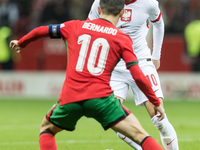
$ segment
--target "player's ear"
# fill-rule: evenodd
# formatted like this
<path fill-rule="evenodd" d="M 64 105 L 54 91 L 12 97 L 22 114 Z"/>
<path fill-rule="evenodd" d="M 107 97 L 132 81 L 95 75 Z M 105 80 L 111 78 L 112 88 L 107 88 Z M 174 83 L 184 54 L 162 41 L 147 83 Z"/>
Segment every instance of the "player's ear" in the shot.
<path fill-rule="evenodd" d="M 124 9 L 122 9 L 120 13 L 120 17 L 122 17 L 124 13 Z"/>
<path fill-rule="evenodd" d="M 100 6 L 98 6 L 98 11 L 99 15 L 100 15 L 102 11 L 101 10 Z"/>

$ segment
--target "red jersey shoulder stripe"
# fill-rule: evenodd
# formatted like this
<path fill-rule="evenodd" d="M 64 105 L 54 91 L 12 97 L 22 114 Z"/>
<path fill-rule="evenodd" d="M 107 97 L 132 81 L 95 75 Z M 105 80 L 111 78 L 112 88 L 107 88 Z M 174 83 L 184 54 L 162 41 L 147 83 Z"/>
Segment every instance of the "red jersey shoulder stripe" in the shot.
<path fill-rule="evenodd" d="M 125 1 L 125 5 L 128 5 L 137 1 L 138 0 L 133 0 L 127 3 Z"/>
<path fill-rule="evenodd" d="M 157 19 L 153 21 L 150 22 L 154 23 L 160 20 L 161 16 L 161 11 Z"/>

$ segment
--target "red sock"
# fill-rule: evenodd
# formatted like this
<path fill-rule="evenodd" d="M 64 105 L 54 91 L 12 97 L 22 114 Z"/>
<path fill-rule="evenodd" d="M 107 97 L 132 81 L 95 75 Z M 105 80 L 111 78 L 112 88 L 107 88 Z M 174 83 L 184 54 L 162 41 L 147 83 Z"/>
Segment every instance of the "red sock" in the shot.
<path fill-rule="evenodd" d="M 40 134 L 39 140 L 40 150 L 57 150 L 57 147 L 54 135 L 51 135 L 53 134 L 46 132 L 44 132 Z"/>
<path fill-rule="evenodd" d="M 142 142 L 141 145 L 143 149 L 144 150 L 164 150 L 162 148 L 154 138 L 150 137 L 146 137 Z"/>

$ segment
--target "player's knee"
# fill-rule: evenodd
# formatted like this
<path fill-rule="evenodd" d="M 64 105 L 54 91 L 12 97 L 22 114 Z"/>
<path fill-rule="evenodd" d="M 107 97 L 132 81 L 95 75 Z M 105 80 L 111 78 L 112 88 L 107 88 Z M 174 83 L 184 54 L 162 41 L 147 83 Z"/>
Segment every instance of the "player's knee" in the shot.
<path fill-rule="evenodd" d="M 63 130 L 57 127 L 53 124 L 49 122 L 45 117 L 42 121 L 40 128 L 40 133 L 41 133 L 48 130 L 49 131 L 50 131 L 55 134 L 60 131 Z"/>
<path fill-rule="evenodd" d="M 57 133 L 61 131 L 62 131 L 62 129 L 57 127 L 54 125 L 50 123 L 46 124 L 43 124 L 42 122 L 40 129 L 40 133 L 42 133 L 46 131 L 49 131 L 55 135 Z"/>
<path fill-rule="evenodd" d="M 50 126 L 50 125 L 49 121 L 45 118 L 43 118 L 40 128 L 40 133 L 45 132 L 43 131 L 49 130 Z"/>

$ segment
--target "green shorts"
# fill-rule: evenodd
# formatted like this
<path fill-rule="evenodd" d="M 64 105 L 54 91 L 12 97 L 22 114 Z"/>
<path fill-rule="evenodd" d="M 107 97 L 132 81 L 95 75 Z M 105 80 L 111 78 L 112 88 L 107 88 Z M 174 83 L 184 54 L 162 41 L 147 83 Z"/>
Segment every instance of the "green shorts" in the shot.
<path fill-rule="evenodd" d="M 57 103 L 50 109 L 46 116 L 46 119 L 58 127 L 59 127 L 66 130 L 73 131 L 75 128 L 77 121 L 83 116 L 85 116 L 89 118 L 93 118 L 99 122 L 105 130 L 106 130 L 114 125 L 118 122 L 120 121 L 130 114 L 131 112 L 121 105 L 121 103 L 115 98 L 114 94 L 110 95 L 111 96 L 101 98 L 86 100 L 78 102 L 65 104 L 66 105 L 60 105 Z"/>

